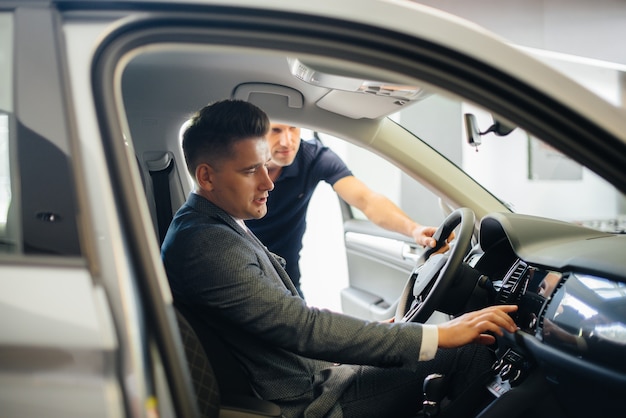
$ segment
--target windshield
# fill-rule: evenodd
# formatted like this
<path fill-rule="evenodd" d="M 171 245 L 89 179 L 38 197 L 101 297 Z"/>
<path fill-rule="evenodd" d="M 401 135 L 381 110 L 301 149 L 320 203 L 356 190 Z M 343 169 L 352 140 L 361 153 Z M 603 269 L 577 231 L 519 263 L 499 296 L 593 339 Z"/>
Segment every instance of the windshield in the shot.
<path fill-rule="evenodd" d="M 431 103 L 431 108 L 460 108 L 464 130 L 460 151 L 449 147 L 434 138 L 429 139 L 420 133 L 420 128 L 403 125 L 451 160 L 461 169 L 495 196 L 514 212 L 547 217 L 580 224 L 607 231 L 625 232 L 626 228 L 626 200 L 623 194 L 596 174 L 520 128 L 508 127 L 484 110 L 473 105 L 435 96 L 425 99 Z M 429 104 L 420 102 L 420 106 Z"/>
<path fill-rule="evenodd" d="M 543 141 L 520 128 L 509 124 L 491 113 L 448 92 L 444 95 L 431 94 L 391 116 L 394 121 L 441 154 L 489 192 L 513 212 L 550 218 L 580 224 L 603 231 L 624 233 L 626 229 L 626 197 L 609 183 L 586 167 L 569 158 Z M 369 185 L 392 199 L 414 218 L 438 225 L 442 211 L 442 203 L 460 201 L 453 196 L 443 196 L 429 190 L 387 162 L 378 162 L 362 150 L 353 150 L 353 145 L 341 145 L 322 135 L 322 139 L 344 151 L 343 156 L 354 173 Z M 626 73 L 625 69 L 611 64 L 529 49 L 531 54 L 615 106 L 622 107 L 622 82 Z M 358 218 L 366 218 L 353 208 L 352 212 Z"/>
<path fill-rule="evenodd" d="M 544 142 L 520 128 L 508 125 L 480 107 L 450 97 L 433 94 L 418 103 L 392 116 L 393 120 L 415 136 L 417 140 L 424 141 L 487 190 L 513 212 L 551 218 L 579 224 L 604 231 L 624 233 L 626 229 L 626 197 L 610 184 L 587 168 L 572 160 Z M 319 138 L 342 157 L 356 176 L 365 182 L 369 187 L 390 198 L 412 217 L 428 224 L 439 224 L 447 210 L 442 210 L 442 201 L 455 201 L 455 196 L 443 196 L 426 188 L 423 184 L 382 158 L 358 146 L 347 143 L 331 136 L 318 133 Z M 352 215 L 358 219 L 367 219 L 357 208 L 352 208 Z M 302 138 L 311 138 L 315 133 L 307 131 Z"/>

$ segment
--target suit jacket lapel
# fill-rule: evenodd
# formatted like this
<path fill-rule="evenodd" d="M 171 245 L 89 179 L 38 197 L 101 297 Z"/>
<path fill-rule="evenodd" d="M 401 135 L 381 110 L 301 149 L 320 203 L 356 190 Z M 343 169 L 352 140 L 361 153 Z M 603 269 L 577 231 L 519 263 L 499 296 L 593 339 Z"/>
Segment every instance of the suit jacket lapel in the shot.
<path fill-rule="evenodd" d="M 293 283 L 286 272 L 284 268 L 284 260 L 277 255 L 269 251 L 265 245 L 248 229 L 246 227 L 246 231 L 244 233 L 250 239 L 266 253 L 272 264 L 275 270 L 281 279 L 284 284 L 290 291 L 293 295 L 299 295 Z M 282 261 L 282 264 L 279 260 L 279 257 Z M 242 229 L 241 227 L 238 228 Z"/>
<path fill-rule="evenodd" d="M 250 240 L 263 251 L 265 252 L 276 272 L 283 283 L 292 294 L 297 296 L 299 295 L 293 283 L 279 261 L 278 256 L 270 252 L 267 248 L 249 229 L 245 229 L 240 225 L 229 215 L 221 209 L 205 198 L 192 192 L 187 201 L 193 208 L 201 212 L 218 219 L 232 228 L 245 239 Z"/>

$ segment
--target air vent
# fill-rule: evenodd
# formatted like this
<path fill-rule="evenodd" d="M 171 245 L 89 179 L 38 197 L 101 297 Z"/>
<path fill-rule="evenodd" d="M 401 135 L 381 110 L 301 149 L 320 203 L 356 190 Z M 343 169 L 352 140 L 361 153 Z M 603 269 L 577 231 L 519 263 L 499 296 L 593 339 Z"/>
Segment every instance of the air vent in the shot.
<path fill-rule="evenodd" d="M 563 286 L 570 276 L 568 274 L 564 274 L 559 282 L 551 293 L 546 302 L 538 317 L 537 325 L 537 335 L 543 339 L 542 334 L 543 334 L 544 320 L 547 312 L 550 306 L 553 301 L 555 296 L 559 290 Z"/>
<path fill-rule="evenodd" d="M 508 304 L 516 302 L 520 294 L 519 290 L 523 280 L 522 280 L 527 270 L 527 264 L 519 260 L 506 275 L 499 292 L 498 298 L 498 302 L 502 304 Z"/>

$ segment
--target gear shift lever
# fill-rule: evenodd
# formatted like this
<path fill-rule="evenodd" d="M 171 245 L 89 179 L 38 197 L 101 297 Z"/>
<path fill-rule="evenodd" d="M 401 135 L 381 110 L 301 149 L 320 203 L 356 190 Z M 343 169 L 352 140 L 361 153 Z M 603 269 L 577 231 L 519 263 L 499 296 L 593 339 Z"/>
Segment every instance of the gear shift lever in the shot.
<path fill-rule="evenodd" d="M 446 394 L 447 380 L 444 375 L 435 373 L 427 376 L 424 381 L 423 388 L 424 393 L 423 412 L 425 417 L 435 417 L 439 415 L 440 407 L 440 403 Z"/>

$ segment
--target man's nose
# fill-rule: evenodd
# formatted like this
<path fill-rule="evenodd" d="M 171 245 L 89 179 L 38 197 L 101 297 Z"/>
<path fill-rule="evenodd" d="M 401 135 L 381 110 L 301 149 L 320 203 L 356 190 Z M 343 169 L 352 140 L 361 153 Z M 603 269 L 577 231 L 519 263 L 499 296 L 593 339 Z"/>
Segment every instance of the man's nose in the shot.
<path fill-rule="evenodd" d="M 269 171 L 268 171 L 267 167 L 263 167 L 263 169 L 259 171 L 262 173 L 259 188 L 262 190 L 270 191 L 274 189 L 274 184 L 269 175 Z"/>
<path fill-rule="evenodd" d="M 292 140 L 291 136 L 292 136 L 288 131 L 284 131 L 286 132 L 281 133 L 279 142 L 281 146 L 287 147 L 287 146 L 291 145 Z"/>

